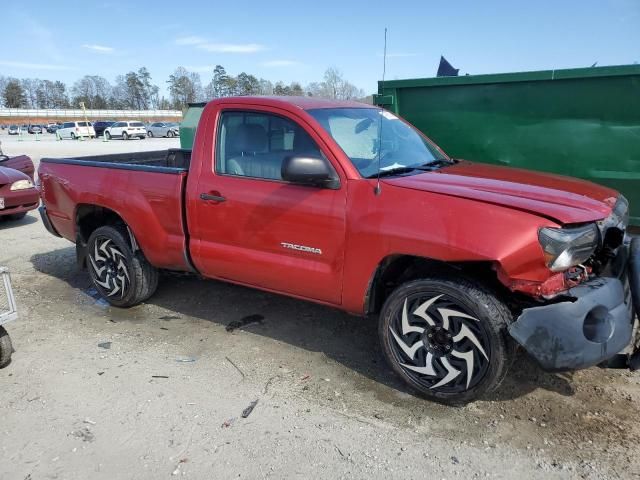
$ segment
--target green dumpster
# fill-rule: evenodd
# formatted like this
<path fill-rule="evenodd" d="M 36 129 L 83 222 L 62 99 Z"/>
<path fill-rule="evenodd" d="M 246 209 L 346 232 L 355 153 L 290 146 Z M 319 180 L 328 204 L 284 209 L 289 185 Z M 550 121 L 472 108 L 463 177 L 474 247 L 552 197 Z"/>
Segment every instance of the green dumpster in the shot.
<path fill-rule="evenodd" d="M 619 190 L 629 199 L 631 206 L 631 224 L 640 226 L 640 65 L 600 67 L 500 74 L 385 81 L 378 83 L 378 93 L 374 101 L 406 119 L 430 137 L 451 156 L 476 161 L 551 172 L 587 179 Z"/>
<path fill-rule="evenodd" d="M 182 149 L 192 150 L 197 126 L 206 103 L 189 103 L 188 107 L 180 126 L 180 145 Z"/>

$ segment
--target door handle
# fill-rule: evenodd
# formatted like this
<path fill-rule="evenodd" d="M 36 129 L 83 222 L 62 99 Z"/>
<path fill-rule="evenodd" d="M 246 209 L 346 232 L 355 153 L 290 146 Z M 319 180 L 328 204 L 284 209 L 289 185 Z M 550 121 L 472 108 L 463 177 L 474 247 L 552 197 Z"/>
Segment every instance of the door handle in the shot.
<path fill-rule="evenodd" d="M 208 193 L 201 193 L 200 195 L 200 199 L 204 201 L 224 202 L 227 199 L 223 196 L 210 194 Z M 217 193 L 219 192 L 214 192 Z"/>

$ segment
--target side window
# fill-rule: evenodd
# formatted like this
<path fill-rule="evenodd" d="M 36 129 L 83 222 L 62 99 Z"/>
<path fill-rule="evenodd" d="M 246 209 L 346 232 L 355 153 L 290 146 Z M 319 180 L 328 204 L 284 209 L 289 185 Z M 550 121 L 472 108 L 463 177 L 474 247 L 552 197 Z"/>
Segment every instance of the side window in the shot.
<path fill-rule="evenodd" d="M 71 128 L 73 127 L 73 123 L 68 122 L 63 124 L 63 128 Z"/>
<path fill-rule="evenodd" d="M 324 158 L 318 146 L 305 130 L 300 126 L 292 121 L 276 115 L 253 112 L 226 111 L 222 113 L 218 129 L 216 157 L 216 173 L 267 179 L 281 180 L 281 169 L 284 159 L 289 156 L 308 156 Z"/>

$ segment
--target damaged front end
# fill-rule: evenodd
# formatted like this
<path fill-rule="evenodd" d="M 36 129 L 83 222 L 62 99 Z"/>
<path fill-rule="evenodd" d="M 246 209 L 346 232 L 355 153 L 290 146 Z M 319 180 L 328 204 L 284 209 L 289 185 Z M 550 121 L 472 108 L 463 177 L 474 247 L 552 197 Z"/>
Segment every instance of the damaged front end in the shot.
<path fill-rule="evenodd" d="M 634 340 L 635 312 L 640 312 L 640 238 L 629 239 L 623 234 L 626 224 L 623 213 L 614 209 L 610 217 L 599 224 L 601 243 L 597 253 L 584 265 L 580 265 L 581 277 L 569 282 L 566 290 L 539 306 L 524 308 L 516 320 L 509 328 L 510 335 L 547 371 L 560 371 L 584 368 L 596 365 L 629 367 L 633 370 L 640 368 L 640 337 L 637 328 Z M 569 277 L 563 275 L 564 282 Z"/>

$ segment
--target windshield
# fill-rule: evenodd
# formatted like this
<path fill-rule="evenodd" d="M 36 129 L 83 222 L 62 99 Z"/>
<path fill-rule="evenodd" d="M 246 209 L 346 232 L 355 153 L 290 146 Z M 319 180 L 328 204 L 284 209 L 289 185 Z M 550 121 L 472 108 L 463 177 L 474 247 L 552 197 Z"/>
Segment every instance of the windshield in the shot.
<path fill-rule="evenodd" d="M 363 177 L 371 177 L 376 175 L 378 166 L 378 151 L 380 150 L 380 168 L 381 172 L 412 167 L 424 166 L 448 159 L 435 146 L 431 144 L 412 127 L 389 112 L 376 108 L 336 108 L 334 109 L 313 109 L 308 111 L 334 139 L 350 159 Z"/>

